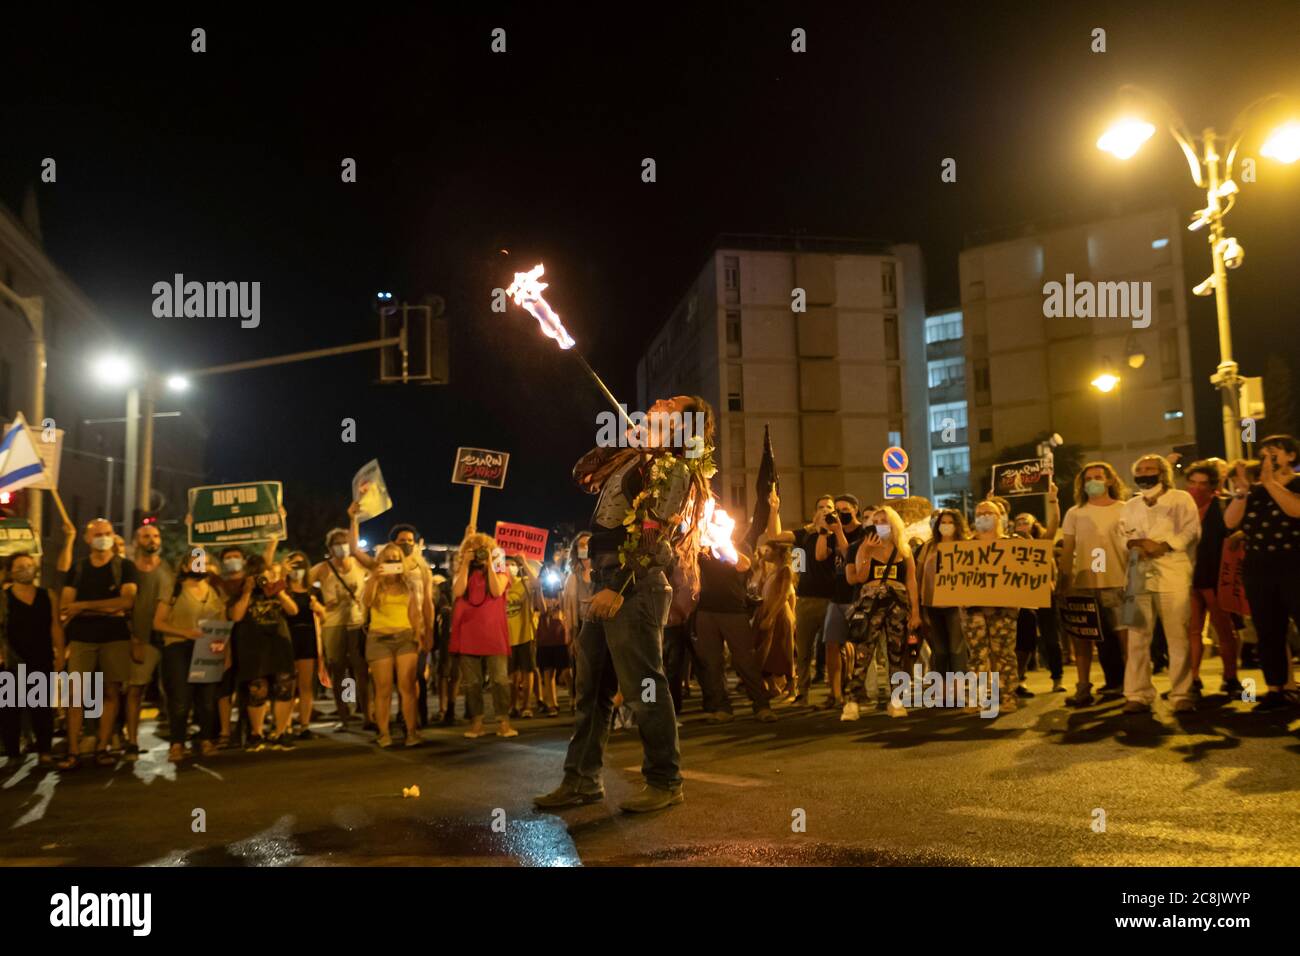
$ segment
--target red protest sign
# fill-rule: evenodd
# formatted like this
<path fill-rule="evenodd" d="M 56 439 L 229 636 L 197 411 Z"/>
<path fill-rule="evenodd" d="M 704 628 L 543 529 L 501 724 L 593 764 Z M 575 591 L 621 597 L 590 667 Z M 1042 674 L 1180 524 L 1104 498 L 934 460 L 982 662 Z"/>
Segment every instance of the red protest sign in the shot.
<path fill-rule="evenodd" d="M 528 526 L 497 521 L 494 536 L 498 545 L 506 555 L 522 555 L 531 560 L 541 562 L 545 561 L 548 530 Z"/>
<path fill-rule="evenodd" d="M 1223 545 L 1217 592 L 1220 607 L 1227 612 L 1247 616 L 1251 615 L 1246 597 L 1242 569 L 1245 553 L 1244 541 L 1228 538 Z"/>

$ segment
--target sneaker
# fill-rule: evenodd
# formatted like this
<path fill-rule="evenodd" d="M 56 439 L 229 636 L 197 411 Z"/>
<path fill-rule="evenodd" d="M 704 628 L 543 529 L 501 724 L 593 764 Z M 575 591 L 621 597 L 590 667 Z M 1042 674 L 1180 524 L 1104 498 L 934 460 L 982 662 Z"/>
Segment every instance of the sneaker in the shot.
<path fill-rule="evenodd" d="M 1239 697 L 1243 691 L 1244 687 L 1239 680 L 1234 679 L 1232 680 L 1224 680 L 1221 684 L 1219 692 L 1230 697 Z"/>
<path fill-rule="evenodd" d="M 263 737 L 255 735 L 249 737 L 244 744 L 243 749 L 247 753 L 259 752 L 266 749 L 266 742 Z"/>
<path fill-rule="evenodd" d="M 605 795 L 603 790 L 582 792 L 569 783 L 562 783 L 559 787 L 548 793 L 534 797 L 533 802 L 538 808 L 551 809 L 583 805 L 598 802 L 604 799 Z"/>
<path fill-rule="evenodd" d="M 1065 692 L 1066 689 L 1059 679 L 1054 679 L 1052 684 L 1051 693 Z"/>
<path fill-rule="evenodd" d="M 1130 700 L 1125 703 L 1122 709 L 1122 713 L 1127 714 L 1148 714 L 1152 711 L 1150 705 L 1142 701 L 1136 701 Z"/>
<path fill-rule="evenodd" d="M 855 702 L 851 701 L 844 704 L 840 717 L 840 721 L 857 721 L 860 717 L 860 712 L 859 705 Z"/>
<path fill-rule="evenodd" d="M 268 741 L 269 749 L 280 751 L 292 751 L 296 749 L 288 733 L 272 736 Z"/>
<path fill-rule="evenodd" d="M 716 711 L 711 713 L 706 714 L 705 722 L 711 724 L 721 724 L 728 723 L 734 720 L 734 714 L 727 711 Z"/>
<path fill-rule="evenodd" d="M 307 728 L 303 728 L 296 736 L 296 740 L 308 740 L 316 738 L 316 734 Z"/>
<path fill-rule="evenodd" d="M 1284 709 L 1291 704 L 1288 698 L 1283 692 L 1270 690 L 1261 697 L 1255 705 L 1252 712 L 1269 712 Z"/>
<path fill-rule="evenodd" d="M 756 719 L 762 722 L 774 722 L 778 719 L 775 713 L 769 708 L 766 707 L 756 711 L 755 715 Z"/>
<path fill-rule="evenodd" d="M 890 718 L 899 718 L 906 717 L 908 713 L 907 709 L 902 704 L 895 704 L 892 700 L 887 706 L 886 712 Z"/>
<path fill-rule="evenodd" d="M 621 802 L 619 806 L 620 810 L 630 813 L 640 813 L 657 811 L 684 802 L 684 793 L 681 786 L 670 789 L 663 789 L 646 785 L 639 794 Z"/>
<path fill-rule="evenodd" d="M 1068 707 L 1075 708 L 1091 706 L 1094 702 L 1094 698 L 1091 689 L 1091 685 L 1079 685 L 1074 695 L 1066 699 L 1065 704 Z"/>
<path fill-rule="evenodd" d="M 1032 698 L 1036 696 L 1033 692 L 1028 690 L 1024 685 L 1017 685 L 1017 686 L 1014 692 L 1015 696 L 1019 698 L 1026 699 Z"/>
<path fill-rule="evenodd" d="M 532 719 L 534 716 L 534 712 L 530 709 L 525 709 L 518 715 L 522 719 Z"/>

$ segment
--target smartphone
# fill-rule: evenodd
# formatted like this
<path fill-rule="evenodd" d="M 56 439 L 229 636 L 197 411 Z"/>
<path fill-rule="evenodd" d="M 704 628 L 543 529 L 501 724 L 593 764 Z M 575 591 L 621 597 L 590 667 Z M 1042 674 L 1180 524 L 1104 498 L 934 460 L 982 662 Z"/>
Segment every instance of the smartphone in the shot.
<path fill-rule="evenodd" d="M 403 573 L 403 565 L 397 561 L 390 563 L 383 563 L 379 565 L 379 573 L 382 575 L 399 575 Z"/>

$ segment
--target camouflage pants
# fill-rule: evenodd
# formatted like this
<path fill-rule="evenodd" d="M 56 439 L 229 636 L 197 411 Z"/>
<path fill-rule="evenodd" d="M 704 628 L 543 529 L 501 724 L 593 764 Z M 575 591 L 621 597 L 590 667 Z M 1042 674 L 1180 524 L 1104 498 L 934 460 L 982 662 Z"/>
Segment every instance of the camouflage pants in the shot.
<path fill-rule="evenodd" d="M 888 588 L 878 597 L 863 596 L 849 613 L 850 625 L 850 639 L 856 646 L 859 662 L 849 686 L 845 688 L 846 699 L 870 703 L 876 699 L 876 680 L 875 655 L 878 647 L 884 646 L 889 669 L 886 682 L 897 672 L 911 673 L 920 645 L 908 643 L 909 633 L 910 605 L 906 590 L 899 588 Z"/>
<path fill-rule="evenodd" d="M 968 648 L 968 669 L 974 672 L 986 671 L 999 673 L 999 698 L 1005 700 L 1013 695 L 1017 683 L 1018 667 L 1016 652 L 1017 622 L 1019 612 L 1018 608 L 973 607 L 962 609 L 962 625 Z"/>

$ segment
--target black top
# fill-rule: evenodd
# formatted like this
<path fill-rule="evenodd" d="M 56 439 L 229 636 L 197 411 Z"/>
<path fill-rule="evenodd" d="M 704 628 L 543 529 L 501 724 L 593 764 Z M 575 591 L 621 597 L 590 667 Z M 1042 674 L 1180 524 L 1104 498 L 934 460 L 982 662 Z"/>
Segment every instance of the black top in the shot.
<path fill-rule="evenodd" d="M 798 597 L 833 598 L 835 593 L 835 570 L 833 541 L 828 541 L 828 551 L 831 555 L 826 561 L 817 561 L 816 556 L 816 545 L 820 532 L 815 529 L 801 528 L 793 532 L 793 547 L 803 550 L 805 557 L 805 570 L 800 573 L 796 591 Z"/>
<path fill-rule="evenodd" d="M 721 613 L 748 613 L 746 589 L 747 573 L 738 571 L 735 566 L 714 558 L 709 552 L 702 550 L 699 556 L 700 589 L 698 610 Z"/>
<path fill-rule="evenodd" d="M 1224 506 L 1222 500 L 1216 497 L 1210 504 L 1201 523 L 1201 535 L 1197 547 L 1193 576 L 1193 588 L 1198 590 L 1217 589 L 1224 542 L 1229 534 L 1223 519 Z"/>
<path fill-rule="evenodd" d="M 293 617 L 286 617 L 291 628 L 301 628 L 310 630 L 314 633 L 314 623 L 310 600 L 312 596 L 312 592 L 310 588 L 304 591 L 296 591 L 291 587 L 287 587 L 287 593 L 295 602 L 298 609 L 297 615 Z"/>
<path fill-rule="evenodd" d="M 1246 501 L 1246 511 L 1240 527 L 1246 534 L 1247 550 L 1247 560 L 1267 557 L 1272 560 L 1300 564 L 1300 519 L 1287 516 L 1268 492 L 1262 485 L 1255 485 L 1250 488 Z M 1295 476 L 1285 487 L 1289 492 L 1300 494 L 1300 476 Z"/>
<path fill-rule="evenodd" d="M 898 555 L 898 549 L 896 545 L 888 561 L 880 561 L 874 557 L 870 558 L 866 581 L 902 585 L 907 583 L 906 564 Z"/>
<path fill-rule="evenodd" d="M 833 553 L 833 561 L 835 568 L 835 576 L 833 598 L 835 602 L 843 604 L 852 603 L 856 598 L 859 586 L 848 583 L 845 571 L 848 564 L 855 561 L 858 547 L 866 535 L 866 527 L 860 524 L 855 528 L 845 533 L 848 544 L 847 558 L 841 558 L 836 547 L 836 538 L 832 535 L 827 542 L 828 547 Z"/>
<path fill-rule="evenodd" d="M 120 596 L 120 585 L 137 583 L 138 572 L 133 563 L 119 558 L 115 558 L 96 568 L 86 557 L 75 566 L 66 586 L 75 589 L 77 601 L 111 600 Z M 67 624 L 66 637 L 69 642 L 102 643 L 129 640 L 131 635 L 126 615 L 117 616 L 82 611 Z"/>
<path fill-rule="evenodd" d="M 4 597 L 8 602 L 5 638 L 19 660 L 8 660 L 5 665 L 10 669 L 15 669 L 18 662 L 26 663 L 28 670 L 53 671 L 52 604 L 46 588 L 37 587 L 32 605 L 27 604 L 16 597 L 11 590 L 4 592 Z"/>

